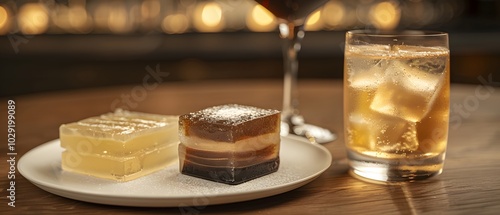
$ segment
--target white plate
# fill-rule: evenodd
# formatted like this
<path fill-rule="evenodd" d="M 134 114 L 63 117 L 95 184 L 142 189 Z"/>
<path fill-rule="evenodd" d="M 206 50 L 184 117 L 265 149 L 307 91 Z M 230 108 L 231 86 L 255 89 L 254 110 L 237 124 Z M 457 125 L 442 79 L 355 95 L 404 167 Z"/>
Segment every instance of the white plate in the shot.
<path fill-rule="evenodd" d="M 40 188 L 54 194 L 69 198 L 83 201 L 103 204 L 129 206 L 162 207 L 197 206 L 202 206 L 237 202 L 262 198 L 286 192 L 295 189 L 308 183 L 315 179 L 331 165 L 332 157 L 328 150 L 317 144 L 312 144 L 302 139 L 295 137 L 282 137 L 280 155 L 281 163 L 278 171 L 274 173 L 237 185 L 227 185 L 184 175 L 179 173 L 178 162 L 160 171 L 129 182 L 121 183 L 63 171 L 61 167 L 61 154 L 63 150 L 58 139 L 43 144 L 29 151 L 18 161 L 18 170 L 25 178 Z"/>

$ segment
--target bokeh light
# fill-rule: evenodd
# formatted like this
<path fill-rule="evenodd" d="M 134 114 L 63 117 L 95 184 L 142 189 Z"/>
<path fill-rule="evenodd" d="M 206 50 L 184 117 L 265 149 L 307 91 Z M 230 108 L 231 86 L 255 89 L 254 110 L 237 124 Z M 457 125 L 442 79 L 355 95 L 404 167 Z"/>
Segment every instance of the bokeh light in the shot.
<path fill-rule="evenodd" d="M 108 17 L 107 22 L 109 29 L 110 30 L 115 33 L 125 33 L 129 31 L 129 23 L 128 14 L 126 9 L 124 5 L 120 4 L 117 4 L 113 6 L 115 7 L 110 7 L 108 13 Z"/>
<path fill-rule="evenodd" d="M 92 21 L 90 15 L 89 17 L 85 8 L 81 6 L 74 6 L 69 8 L 68 13 L 68 19 L 69 23 L 73 30 L 79 33 L 87 33 L 91 31 L 92 27 L 91 25 Z"/>
<path fill-rule="evenodd" d="M 189 22 L 188 18 L 185 14 L 177 13 L 179 14 L 174 14 L 166 16 L 163 20 L 161 25 L 162 29 L 165 33 L 172 34 L 179 34 L 183 33 L 187 31 L 189 27 Z"/>
<path fill-rule="evenodd" d="M 275 29 L 277 25 L 276 23 L 276 19 L 272 13 L 271 13 L 261 5 L 254 5 L 250 10 L 250 12 L 248 13 L 246 21 L 248 29 L 252 31 L 259 32 L 266 32 L 271 31 Z"/>
<path fill-rule="evenodd" d="M 131 15 L 134 11 L 133 7 L 129 7 L 122 1 L 99 1 L 94 10 L 93 17 L 95 26 L 98 32 L 110 32 L 118 34 L 122 34 L 131 32 L 134 26 L 135 20 L 133 15 Z"/>
<path fill-rule="evenodd" d="M 159 0 L 146 0 L 146 1 L 141 2 L 140 7 L 137 7 L 140 18 L 136 20 L 141 23 L 140 24 L 144 30 L 149 30 L 153 29 L 160 24 L 161 18 L 160 14 L 161 10 L 161 4 Z M 161 23 L 162 27 L 164 22 Z"/>
<path fill-rule="evenodd" d="M 10 27 L 11 17 L 10 18 L 10 13 L 7 7 L 0 5 L 0 35 L 5 34 L 9 31 Z"/>
<path fill-rule="evenodd" d="M 322 19 L 323 19 L 326 26 L 333 29 L 338 28 L 346 24 L 344 24 L 346 9 L 343 3 L 339 1 L 330 1 L 325 4 L 323 8 Z"/>
<path fill-rule="evenodd" d="M 193 17 L 194 15 L 193 22 L 194 26 L 198 31 L 203 32 L 216 32 L 221 31 L 224 27 L 224 23 L 221 6 L 216 2 L 207 2 L 198 4 L 194 12 Z"/>
<path fill-rule="evenodd" d="M 107 30 L 108 28 L 108 11 L 110 10 L 110 6 L 105 2 L 103 2 L 96 6 L 96 7 L 94 11 L 94 16 L 93 14 L 94 19 L 94 23 L 98 29 L 99 28 L 101 30 Z"/>
<path fill-rule="evenodd" d="M 144 19 L 150 19 L 159 16 L 160 12 L 160 2 L 157 0 L 145 0 L 147 1 L 143 1 L 141 5 L 141 15 L 143 18 Z"/>
<path fill-rule="evenodd" d="M 374 5 L 370 9 L 369 15 L 370 21 L 375 27 L 379 29 L 388 30 L 395 29 L 398 25 L 400 20 L 401 14 L 398 4 L 392 1 L 381 2 Z"/>
<path fill-rule="evenodd" d="M 49 23 L 49 19 L 48 12 L 45 6 L 41 4 L 37 3 L 28 3 L 23 5 L 19 10 L 18 16 L 17 18 L 19 29 L 23 34 L 28 34 L 32 35 L 44 33 L 48 28 Z"/>
<path fill-rule="evenodd" d="M 213 2 L 215 3 L 209 3 L 204 6 L 202 10 L 201 17 L 202 21 L 206 26 L 210 27 L 214 27 L 218 25 L 221 23 L 222 17 L 222 11 L 220 7 L 217 3 Z"/>
<path fill-rule="evenodd" d="M 322 18 L 322 10 L 318 10 L 309 15 L 305 23 L 305 30 L 310 31 L 314 31 L 321 30 L 323 27 L 323 23 L 324 25 Z"/>
<path fill-rule="evenodd" d="M 133 32 L 151 33 L 160 31 L 169 34 L 180 34 L 193 31 L 202 32 L 229 32 L 238 31 L 267 32 L 276 30 L 278 25 L 276 17 L 266 9 L 255 1 L 223 0 L 132 0 L 128 1 L 118 0 L 101 1 L 79 0 L 29 0 L 21 1 L 7 0 L 0 3 L 0 34 L 14 33 L 18 32 L 26 34 L 62 34 L 60 33 L 85 34 L 92 33 L 125 34 Z M 467 10 L 465 1 L 410 0 L 406 1 L 390 0 L 327 0 L 323 6 L 309 15 L 305 23 L 305 29 L 309 31 L 325 30 L 330 31 L 366 28 L 372 27 L 385 30 L 400 28 L 413 28 L 438 27 L 456 21 Z"/>

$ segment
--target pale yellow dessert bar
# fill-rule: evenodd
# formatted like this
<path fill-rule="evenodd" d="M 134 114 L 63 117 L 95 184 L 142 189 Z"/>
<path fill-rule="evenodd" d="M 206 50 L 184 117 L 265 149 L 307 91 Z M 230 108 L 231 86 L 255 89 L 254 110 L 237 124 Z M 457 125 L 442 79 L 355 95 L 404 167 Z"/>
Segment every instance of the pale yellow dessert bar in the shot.
<path fill-rule="evenodd" d="M 110 156 L 94 154 L 79 154 L 74 151 L 67 150 L 62 153 L 63 169 L 74 172 L 91 175 L 97 177 L 111 179 L 119 181 L 129 181 L 154 172 L 163 168 L 172 162 L 172 158 L 177 158 L 177 144 L 160 148 L 121 157 Z"/>
<path fill-rule="evenodd" d="M 129 181 L 161 169 L 177 159 L 178 129 L 178 117 L 118 110 L 113 113 L 88 118 L 77 122 L 61 125 L 60 130 L 60 137 L 61 145 L 65 150 L 62 154 L 62 170 L 80 173 L 102 178 L 111 179 L 118 181 Z"/>

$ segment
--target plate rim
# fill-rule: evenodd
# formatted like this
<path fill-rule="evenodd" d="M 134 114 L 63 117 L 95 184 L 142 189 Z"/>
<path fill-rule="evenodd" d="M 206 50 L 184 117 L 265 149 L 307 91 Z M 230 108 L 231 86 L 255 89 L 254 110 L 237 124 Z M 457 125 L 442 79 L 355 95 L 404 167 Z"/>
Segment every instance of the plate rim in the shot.
<path fill-rule="evenodd" d="M 22 155 L 17 164 L 17 168 L 19 172 L 25 179 L 39 188 L 52 194 L 71 199 L 81 201 L 107 205 L 139 207 L 175 207 L 179 207 L 179 203 L 183 206 L 206 206 L 207 204 L 192 202 L 194 204 L 182 204 L 191 199 L 198 198 L 198 196 L 190 196 L 176 197 L 164 196 L 160 197 L 156 196 L 137 196 L 121 195 L 113 193 L 97 193 L 86 189 L 83 193 L 82 190 L 77 191 L 73 189 L 66 189 L 53 183 L 32 178 L 30 173 L 26 173 L 23 166 L 30 154 L 49 146 L 61 140 L 59 139 L 53 139 L 37 146 Z M 313 174 L 285 183 L 270 187 L 253 190 L 246 190 L 242 192 L 223 194 L 204 194 L 203 197 L 210 200 L 209 205 L 232 203 L 253 200 L 276 195 L 294 190 L 311 182 L 325 172 L 332 165 L 332 156 L 328 149 L 319 144 L 310 142 L 305 139 L 295 136 L 281 136 L 282 139 L 287 139 L 305 144 L 309 144 L 313 147 L 323 152 L 326 156 L 326 165 L 318 171 Z M 103 198 L 111 198 L 115 200 L 103 202 L 97 201 Z M 163 201 L 163 203 L 151 202 L 146 202 L 152 200 Z M 132 199 L 133 201 L 140 204 L 130 204 Z M 221 201 L 222 197 L 223 198 L 232 200 Z M 252 194 L 254 197 L 247 197 Z M 169 201 L 171 204 L 164 203 Z"/>

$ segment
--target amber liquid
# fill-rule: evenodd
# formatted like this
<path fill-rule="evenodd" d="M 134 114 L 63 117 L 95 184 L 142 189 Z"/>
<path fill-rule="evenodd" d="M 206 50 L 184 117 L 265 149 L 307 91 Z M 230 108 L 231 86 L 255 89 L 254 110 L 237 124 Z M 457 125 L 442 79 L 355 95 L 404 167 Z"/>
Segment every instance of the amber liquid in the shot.
<path fill-rule="evenodd" d="M 267 9 L 277 17 L 281 19 L 285 20 L 289 22 L 303 21 L 308 15 L 328 1 L 329 0 L 255 0 Z"/>
<path fill-rule="evenodd" d="M 346 144 L 351 164 L 356 174 L 371 178 L 371 174 L 389 169 L 405 168 L 393 172 L 404 172 L 401 177 L 439 174 L 442 169 L 448 134 L 449 104 L 449 51 L 441 49 L 433 49 L 425 50 L 425 55 L 420 48 L 402 46 L 396 47 L 394 51 L 368 45 L 362 49 L 354 50 L 346 49 L 344 87 L 344 112 Z"/>

